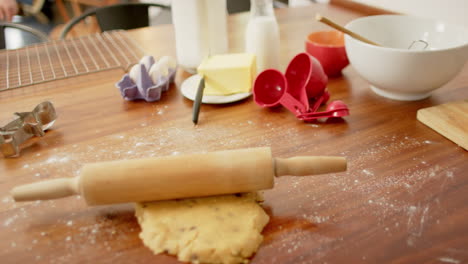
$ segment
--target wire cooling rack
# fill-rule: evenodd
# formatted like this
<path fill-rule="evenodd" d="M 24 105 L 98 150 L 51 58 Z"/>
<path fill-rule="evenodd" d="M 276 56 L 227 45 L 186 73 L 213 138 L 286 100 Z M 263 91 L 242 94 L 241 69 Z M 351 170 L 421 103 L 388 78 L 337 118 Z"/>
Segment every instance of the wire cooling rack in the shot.
<path fill-rule="evenodd" d="M 119 30 L 84 36 L 78 38 L 54 41 L 27 46 L 16 50 L 0 50 L 0 92 L 7 90 L 81 75 L 118 68 L 127 69 L 132 65 L 138 62 L 144 54 L 143 50 L 129 37 L 125 31 Z"/>

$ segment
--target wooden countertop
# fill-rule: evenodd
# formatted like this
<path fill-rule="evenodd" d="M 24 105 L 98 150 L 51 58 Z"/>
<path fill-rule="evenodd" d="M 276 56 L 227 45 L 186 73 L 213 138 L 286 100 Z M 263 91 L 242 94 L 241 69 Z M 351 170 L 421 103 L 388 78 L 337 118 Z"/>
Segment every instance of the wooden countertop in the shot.
<path fill-rule="evenodd" d="M 40 202 L 14 203 L 8 193 L 13 186 L 45 179 L 76 176 L 83 164 L 89 162 L 263 146 L 271 146 L 275 156 L 282 157 L 301 155 L 339 155 L 348 157 L 349 167 L 348 172 L 311 177 L 287 177 L 278 179 L 274 189 L 265 192 L 265 208 L 271 219 L 264 231 L 264 241 L 251 263 L 468 263 L 468 153 L 415 119 L 418 109 L 468 97 L 468 68 L 428 99 L 415 102 L 392 101 L 375 95 L 364 80 L 349 65 L 341 78 L 330 79 L 328 86 L 333 98 L 345 101 L 351 109 L 351 115 L 342 122 L 302 123 L 285 109 L 268 110 L 258 107 L 251 98 L 227 105 L 203 105 L 199 125 L 194 127 L 191 121 L 192 103 L 180 94 L 178 87 L 187 74 L 178 72 L 176 85 L 162 95 L 161 101 L 153 103 L 124 101 L 113 84 L 123 75 L 123 70 L 112 70 L 4 92 L 0 92 L 0 122 L 6 125 L 14 112 L 29 111 L 42 100 L 52 100 L 59 116 L 55 125 L 44 137 L 31 140 L 23 147 L 20 158 L 0 159 L 0 257 L 2 263 L 178 263 L 175 257 L 164 255 L 154 255 L 143 245 L 138 236 L 140 229 L 135 217 L 132 204 L 88 208 L 79 197 Z M 280 24 L 282 41 L 281 56 L 283 70 L 289 60 L 304 49 L 304 39 L 308 32 L 327 28 L 312 19 L 317 11 L 343 24 L 361 15 L 337 7 L 322 5 L 278 10 L 277 15 Z M 175 55 L 172 26 L 162 26 L 131 31 L 131 35 L 153 56 Z M 230 17 L 229 32 L 232 51 L 240 51 L 247 13 Z"/>

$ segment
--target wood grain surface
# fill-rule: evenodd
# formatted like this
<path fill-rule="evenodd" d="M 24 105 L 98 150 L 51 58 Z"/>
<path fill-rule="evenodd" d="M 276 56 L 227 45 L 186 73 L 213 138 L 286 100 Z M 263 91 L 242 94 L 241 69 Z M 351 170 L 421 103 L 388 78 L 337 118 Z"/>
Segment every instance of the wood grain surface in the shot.
<path fill-rule="evenodd" d="M 138 236 L 140 229 L 135 218 L 132 204 L 95 207 L 86 207 L 83 199 L 72 197 L 53 201 L 14 203 L 8 193 L 13 186 L 40 180 L 76 176 L 84 163 L 90 162 L 264 146 L 271 146 L 275 157 L 288 157 L 302 155 L 335 155 L 348 157 L 348 172 L 309 177 L 283 177 L 278 179 L 273 190 L 266 191 L 264 207 L 271 219 L 264 231 L 264 241 L 251 263 L 468 263 L 468 153 L 458 146 L 416 120 L 417 109 L 468 98 L 468 68 L 425 101 L 409 102 L 392 101 L 374 94 L 350 65 L 344 71 L 342 77 L 330 79 L 328 86 L 332 99 L 341 99 L 350 106 L 351 115 L 342 121 L 332 120 L 305 124 L 283 108 L 267 110 L 259 107 L 250 99 L 225 105 L 202 105 L 198 126 L 191 123 L 192 102 L 181 96 L 178 87 L 189 74 L 179 71 L 175 83 L 156 103 L 123 101 L 114 85 L 123 74 L 122 70 L 113 70 L 0 93 L 0 123 L 5 124 L 12 119 L 13 112 L 30 111 L 43 100 L 51 100 L 57 108 L 58 116 L 56 124 L 44 137 L 32 139 L 22 146 L 21 158 L 0 160 L 0 261 L 6 263 L 178 263 L 175 257 L 164 255 L 155 255 L 143 245 Z M 277 10 L 281 33 L 281 58 L 283 70 L 292 56 L 304 50 L 304 40 L 309 32 L 329 28 L 314 20 L 316 11 L 343 24 L 361 15 L 341 8 L 325 5 L 314 5 L 310 7 Z M 175 55 L 173 28 L 169 25 L 131 31 L 131 35 L 153 56 Z M 248 14 L 230 16 L 229 31 L 231 51 L 242 51 L 243 34 Z"/>

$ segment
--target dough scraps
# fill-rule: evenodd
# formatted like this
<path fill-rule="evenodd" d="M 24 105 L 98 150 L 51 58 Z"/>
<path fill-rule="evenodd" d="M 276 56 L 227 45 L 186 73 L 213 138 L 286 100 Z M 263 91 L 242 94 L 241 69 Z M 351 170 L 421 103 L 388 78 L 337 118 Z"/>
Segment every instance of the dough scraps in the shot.
<path fill-rule="evenodd" d="M 257 250 L 263 239 L 261 232 L 264 227 L 269 221 L 269 217 L 258 203 L 261 199 L 257 192 L 238 195 L 228 195 L 176 200 L 141 203 L 136 203 L 136 216 L 142 230 L 139 236 L 145 245 L 156 254 L 165 252 L 172 255 L 176 255 L 180 261 L 198 263 L 247 263 L 250 256 Z"/>

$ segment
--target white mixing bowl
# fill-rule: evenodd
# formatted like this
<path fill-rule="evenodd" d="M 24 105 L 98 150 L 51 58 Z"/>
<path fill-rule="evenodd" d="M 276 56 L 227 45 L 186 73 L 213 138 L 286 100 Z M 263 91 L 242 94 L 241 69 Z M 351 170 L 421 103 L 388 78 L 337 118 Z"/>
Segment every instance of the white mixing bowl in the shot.
<path fill-rule="evenodd" d="M 382 46 L 374 46 L 355 39 L 347 35 L 345 37 L 345 45 L 347 54 L 351 64 L 359 74 L 371 84 L 371 89 L 378 94 L 385 97 L 398 100 L 419 100 L 430 96 L 432 91 L 442 86 L 455 77 L 463 67 L 468 57 L 468 30 L 460 26 L 452 25 L 437 20 L 401 15 L 380 15 L 360 18 L 350 22 L 345 27 Z M 426 47 L 420 40 L 424 41 L 429 45 Z"/>

